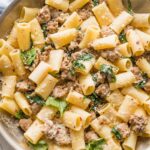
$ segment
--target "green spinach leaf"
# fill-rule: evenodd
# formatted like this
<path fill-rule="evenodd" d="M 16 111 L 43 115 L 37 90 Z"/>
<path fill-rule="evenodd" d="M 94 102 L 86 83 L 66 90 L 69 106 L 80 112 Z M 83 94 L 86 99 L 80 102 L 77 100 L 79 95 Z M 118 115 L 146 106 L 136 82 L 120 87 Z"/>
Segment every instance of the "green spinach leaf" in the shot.
<path fill-rule="evenodd" d="M 118 140 L 122 140 L 122 136 L 120 132 L 114 127 L 112 128 L 112 132 Z"/>
<path fill-rule="evenodd" d="M 99 5 L 99 0 L 93 0 L 93 5 L 95 6 Z"/>
<path fill-rule="evenodd" d="M 122 31 L 119 35 L 119 39 L 121 43 L 126 43 L 127 42 L 126 35 L 124 31 Z"/>
<path fill-rule="evenodd" d="M 34 150 L 48 150 L 48 144 L 43 140 L 40 141 L 36 144 L 29 143 L 30 147 Z"/>
<path fill-rule="evenodd" d="M 24 113 L 22 110 L 20 110 L 15 114 L 15 118 L 19 120 L 21 119 L 28 118 Z"/>

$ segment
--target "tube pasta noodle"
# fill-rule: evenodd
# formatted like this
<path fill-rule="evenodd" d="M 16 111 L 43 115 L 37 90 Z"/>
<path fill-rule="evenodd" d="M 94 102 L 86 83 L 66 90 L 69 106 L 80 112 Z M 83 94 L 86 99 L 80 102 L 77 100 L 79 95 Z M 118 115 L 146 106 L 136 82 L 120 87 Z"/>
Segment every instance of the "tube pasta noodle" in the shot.
<path fill-rule="evenodd" d="M 45 4 L 46 4 L 55 8 L 58 9 L 65 11 L 67 11 L 67 10 L 69 6 L 69 1 L 67 0 L 54 0 L 56 1 L 52 0 L 45 0 Z"/>
<path fill-rule="evenodd" d="M 73 106 L 72 105 L 71 110 L 72 112 L 76 113 L 81 116 L 83 124 L 83 127 L 86 128 L 87 128 L 92 120 L 92 118 L 91 114 L 84 110 L 80 108 Z"/>
<path fill-rule="evenodd" d="M 118 0 L 107 0 L 106 2 L 108 5 L 110 9 L 114 16 L 118 16 L 124 9 L 124 7 L 122 1 Z M 116 6 L 116 4 L 117 4 L 117 5 Z"/>
<path fill-rule="evenodd" d="M 74 40 L 77 35 L 77 30 L 73 28 L 71 29 L 66 29 L 68 30 L 58 32 L 54 34 L 51 34 L 50 37 L 53 42 L 55 45 L 55 46 L 57 49 L 62 47 L 68 44 L 73 40 Z"/>
<path fill-rule="evenodd" d="M 82 22 L 82 20 L 80 16 L 79 16 L 77 12 L 75 12 L 71 14 L 67 19 L 60 29 L 61 30 L 70 29 L 71 28 L 75 28 L 79 27 Z"/>
<path fill-rule="evenodd" d="M 117 66 L 118 67 L 120 72 L 129 71 L 132 67 L 132 63 L 130 59 L 128 58 L 122 58 L 120 59 L 115 62 L 115 66 Z"/>
<path fill-rule="evenodd" d="M 51 71 L 50 72 L 54 73 L 58 73 L 60 71 L 62 60 L 63 60 L 64 52 L 63 50 L 51 50 L 49 56 L 48 64 L 50 65 L 50 69 Z"/>
<path fill-rule="evenodd" d="M 94 49 L 98 51 L 103 50 L 107 50 L 107 49 L 116 47 L 119 42 L 117 35 L 110 35 L 110 36 L 102 38 L 97 39 L 92 42 L 91 45 Z"/>
<path fill-rule="evenodd" d="M 43 122 L 47 121 L 45 120 L 49 120 L 53 119 L 57 111 L 55 108 L 48 106 L 43 106 L 39 113 L 36 115 L 37 119 L 38 119 Z"/>
<path fill-rule="evenodd" d="M 95 59 L 93 56 L 93 58 L 87 61 L 80 60 L 80 63 L 85 67 L 83 68 L 77 67 L 75 68 L 76 72 L 78 72 L 82 74 L 82 75 L 86 75 L 89 74 L 90 71 L 95 63 Z"/>
<path fill-rule="evenodd" d="M 14 96 L 15 89 L 17 77 L 15 76 L 4 76 L 2 80 L 2 97 L 13 98 Z"/>
<path fill-rule="evenodd" d="M 114 90 L 111 94 L 106 97 L 106 100 L 110 103 L 116 108 L 118 109 L 122 102 L 123 102 L 124 98 L 124 97 L 118 89 L 116 90 Z"/>
<path fill-rule="evenodd" d="M 82 129 L 79 131 L 70 130 L 70 133 L 72 141 L 72 150 L 78 150 L 85 149 L 85 145 L 84 134 L 84 130 Z"/>
<path fill-rule="evenodd" d="M 102 3 L 92 9 L 93 12 L 100 26 L 105 26 L 109 25 L 113 22 L 114 18 L 112 14 L 107 6 L 105 2 Z"/>
<path fill-rule="evenodd" d="M 17 23 L 15 23 L 11 31 L 9 36 L 8 37 L 7 42 L 12 46 L 15 48 L 19 48 L 18 42 L 17 39 Z"/>
<path fill-rule="evenodd" d="M 82 76 L 80 76 L 79 81 L 80 84 L 83 92 L 85 94 L 83 95 L 88 95 L 92 94 L 95 90 L 95 84 L 93 80 L 91 75 L 89 73 L 88 75 Z"/>
<path fill-rule="evenodd" d="M 15 101 L 12 99 L 7 98 L 3 98 L 0 102 L 0 108 L 6 111 L 12 115 L 15 116 L 16 114 L 19 110 L 19 108 Z"/>
<path fill-rule="evenodd" d="M 36 144 L 40 139 L 43 135 L 42 129 L 42 125 L 43 125 L 40 121 L 36 119 L 24 134 L 25 138 L 31 142 L 32 144 Z"/>
<path fill-rule="evenodd" d="M 130 47 L 129 46 L 128 42 L 123 44 L 122 44 L 117 47 L 117 48 L 120 54 L 121 52 L 122 56 L 127 57 L 131 57 L 132 56 L 132 52 Z"/>
<path fill-rule="evenodd" d="M 118 34 L 120 34 L 123 29 L 132 21 L 133 17 L 132 15 L 131 15 L 125 11 L 121 12 L 121 13 L 117 18 L 116 17 L 110 26 L 112 29 L 113 30 Z"/>
<path fill-rule="evenodd" d="M 130 72 L 126 72 L 122 73 L 116 75 L 116 82 L 110 83 L 109 86 L 110 84 L 110 89 L 113 90 L 120 88 L 122 88 L 126 86 L 130 86 L 131 84 L 135 82 L 135 78 L 132 72 L 128 71 Z"/>
<path fill-rule="evenodd" d="M 82 118 L 80 117 L 81 116 L 76 113 L 70 111 L 66 111 L 63 116 L 63 123 L 69 128 L 73 130 L 77 131 L 81 130 L 82 126 Z"/>
<path fill-rule="evenodd" d="M 139 59 L 138 59 L 136 63 L 139 68 L 145 73 L 147 74 L 150 79 L 150 64 L 145 58 L 141 58 Z"/>
<path fill-rule="evenodd" d="M 142 28 L 145 27 L 143 28 L 147 27 L 146 28 L 150 26 L 150 14 L 148 13 L 135 13 L 134 16 L 134 18 L 131 24 L 133 26 L 138 28 Z"/>
<path fill-rule="evenodd" d="M 86 31 L 88 28 L 92 26 L 93 28 L 93 26 L 99 30 L 100 30 L 99 24 L 98 23 L 95 17 L 93 16 L 90 17 L 81 24 L 81 26 L 80 26 L 82 31 Z"/>
<path fill-rule="evenodd" d="M 14 73 L 12 63 L 10 59 L 8 59 L 10 58 L 5 55 L 2 55 L 0 58 L 0 73 L 1 71 L 4 76 L 11 75 L 15 74 Z"/>
<path fill-rule="evenodd" d="M 15 51 L 14 49 L 11 53 L 10 51 L 10 56 L 14 67 L 15 71 L 18 76 L 22 76 L 26 74 L 25 68 L 21 58 L 21 54 L 20 50 L 15 49 Z"/>
<path fill-rule="evenodd" d="M 127 34 L 126 34 L 128 42 L 132 50 L 133 55 L 135 56 L 139 56 L 143 54 L 145 50 L 144 49 L 143 43 L 141 42 L 140 38 L 136 32 L 137 31 L 135 31 L 131 29 L 129 30 L 128 30 Z"/>
<path fill-rule="evenodd" d="M 37 19 L 34 19 L 30 21 L 31 34 L 31 38 L 33 42 L 34 47 L 39 48 L 43 48 L 45 43 L 44 35 L 40 25 Z"/>
<path fill-rule="evenodd" d="M 69 10 L 72 12 L 78 9 L 83 7 L 85 4 L 89 2 L 89 0 L 81 0 L 83 1 L 79 0 L 76 0 L 72 2 L 69 6 Z"/>
<path fill-rule="evenodd" d="M 39 95 L 44 99 L 46 100 L 54 88 L 56 84 L 58 81 L 58 80 L 51 75 L 48 74 L 43 80 L 41 83 L 40 81 L 40 83 L 35 90 L 35 93 Z"/>
<path fill-rule="evenodd" d="M 48 149 L 57 150 L 72 150 L 72 147 L 70 146 L 61 146 L 54 143 L 51 142 L 53 141 L 49 142 L 48 141 L 48 146 L 49 144 Z"/>
<path fill-rule="evenodd" d="M 131 86 L 123 88 L 121 92 L 125 95 L 129 95 L 133 97 L 137 100 L 138 100 L 138 103 L 143 104 L 148 98 L 149 100 L 149 95 L 147 93 L 140 89 L 136 89 L 135 87 Z"/>
<path fill-rule="evenodd" d="M 100 68 L 100 66 L 104 64 L 112 66 L 112 69 L 115 74 L 117 74 L 119 70 L 119 68 L 114 65 L 110 62 L 106 60 L 102 57 L 100 56 L 94 65 L 94 66 L 98 71 Z"/>
<path fill-rule="evenodd" d="M 27 99 L 26 98 L 22 93 L 18 92 L 16 92 L 14 96 L 16 101 L 16 102 L 21 109 L 27 116 L 31 116 L 32 112 L 32 111 Z"/>
<path fill-rule="evenodd" d="M 144 108 L 149 115 L 150 115 L 150 98 L 148 101 L 147 99 L 144 103 Z"/>
<path fill-rule="evenodd" d="M 122 150 L 121 146 L 120 146 L 119 142 L 118 142 L 114 139 L 110 139 L 107 141 L 108 145 L 108 149 L 115 150 Z"/>
<path fill-rule="evenodd" d="M 86 48 L 88 47 L 89 43 L 93 41 L 94 40 L 99 37 L 99 29 L 98 31 L 97 27 L 92 26 L 87 29 L 83 38 L 79 45 L 79 46 L 81 49 Z"/>
<path fill-rule="evenodd" d="M 150 137 L 150 117 L 148 117 L 147 124 L 145 127 L 144 131 L 142 136 L 146 137 Z"/>
<path fill-rule="evenodd" d="M 46 76 L 50 70 L 50 66 L 46 63 L 42 61 L 42 62 L 39 63 L 39 64 L 29 76 L 29 79 L 36 83 L 37 84 L 39 84 Z"/>
<path fill-rule="evenodd" d="M 91 122 L 91 126 L 98 135 L 103 138 L 107 140 L 112 138 L 111 128 L 107 125 L 102 125 L 100 124 L 98 119 L 96 119 Z"/>
<path fill-rule="evenodd" d="M 140 30 L 148 34 L 150 34 L 150 28 L 140 28 Z"/>
<path fill-rule="evenodd" d="M 118 113 L 120 118 L 126 122 L 128 122 L 128 121 L 130 117 L 135 111 L 137 109 L 137 105 L 136 100 L 132 97 L 128 95 L 126 95 L 124 99 L 124 100 L 119 108 Z"/>
<path fill-rule="evenodd" d="M 10 45 L 8 45 L 10 44 L 5 41 L 6 40 L 0 39 L 0 55 L 5 55 L 9 56 L 9 54 L 14 48 Z"/>
<path fill-rule="evenodd" d="M 28 23 L 17 23 L 17 39 L 19 47 L 22 51 L 28 50 L 29 49 L 31 44 L 30 41 L 30 33 L 31 35 L 30 24 Z"/>
<path fill-rule="evenodd" d="M 66 99 L 66 101 L 74 105 L 83 109 L 86 109 L 88 106 L 90 102 L 91 101 L 87 98 L 86 98 L 81 94 L 75 91 L 73 91 L 71 90 L 68 95 Z"/>
<path fill-rule="evenodd" d="M 129 137 L 126 139 L 125 140 L 123 144 L 123 146 L 124 150 L 135 150 L 136 148 L 137 139 L 137 135 L 133 132 L 131 132 Z"/>
<path fill-rule="evenodd" d="M 28 22 L 35 18 L 37 15 L 39 11 L 39 9 L 37 8 L 35 8 L 23 7 L 21 11 L 20 18 L 20 20 L 18 21 L 23 22 Z"/>
<path fill-rule="evenodd" d="M 135 31 L 136 31 L 140 38 L 143 44 L 145 49 L 148 51 L 150 51 L 150 35 L 141 31 L 136 29 Z"/>

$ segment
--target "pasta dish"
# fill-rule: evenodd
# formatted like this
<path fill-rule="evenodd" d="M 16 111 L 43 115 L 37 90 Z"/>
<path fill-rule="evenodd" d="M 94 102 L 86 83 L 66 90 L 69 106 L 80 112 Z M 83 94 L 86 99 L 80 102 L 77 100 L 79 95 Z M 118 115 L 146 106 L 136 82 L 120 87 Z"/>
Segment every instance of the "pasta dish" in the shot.
<path fill-rule="evenodd" d="M 121 0 L 45 0 L 45 4 L 41 9 L 35 8 L 23 7 L 19 18 L 14 23 L 12 30 L 4 39 L 0 39 L 0 110 L 8 113 L 18 122 L 18 126 L 24 136 L 24 142 L 33 150 L 136 150 L 137 140 L 141 137 L 150 137 L 150 37 L 150 13 L 134 13 L 132 9 L 130 1 L 128 1 L 128 8 L 125 8 Z"/>

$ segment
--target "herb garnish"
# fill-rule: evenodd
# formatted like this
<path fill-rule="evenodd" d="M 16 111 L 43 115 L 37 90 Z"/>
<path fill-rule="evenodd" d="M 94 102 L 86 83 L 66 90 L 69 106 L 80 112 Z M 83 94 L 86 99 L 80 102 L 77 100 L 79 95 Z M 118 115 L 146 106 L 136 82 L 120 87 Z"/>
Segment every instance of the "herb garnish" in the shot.
<path fill-rule="evenodd" d="M 116 77 L 114 73 L 113 72 L 113 67 L 109 65 L 103 64 L 100 66 L 100 72 L 105 74 L 106 75 L 109 82 L 115 82 L 116 81 Z"/>
<path fill-rule="evenodd" d="M 52 106 L 58 109 L 60 113 L 61 117 L 62 116 L 64 112 L 67 108 L 68 107 L 68 103 L 66 101 L 58 99 L 56 99 L 53 97 L 48 97 L 47 101 L 46 102 L 46 106 Z"/>
<path fill-rule="evenodd" d="M 43 140 L 40 141 L 36 144 L 29 143 L 30 147 L 34 150 L 48 150 L 48 144 Z"/>
<path fill-rule="evenodd" d="M 119 35 L 119 39 L 121 43 L 126 43 L 127 42 L 126 35 L 124 31 L 122 31 Z"/>
<path fill-rule="evenodd" d="M 131 15 L 133 13 L 132 4 L 130 0 L 127 0 L 127 5 L 128 11 Z"/>
<path fill-rule="evenodd" d="M 43 106 L 45 103 L 45 101 L 40 97 L 36 95 L 34 96 L 29 95 L 31 94 L 25 94 L 26 98 L 31 102 L 29 103 L 36 103 Z"/>
<path fill-rule="evenodd" d="M 47 38 L 47 25 L 46 24 L 42 24 L 41 27 L 45 38 L 46 36 Z"/>
<path fill-rule="evenodd" d="M 101 138 L 100 139 L 94 140 L 88 143 L 87 148 L 86 146 L 86 150 L 103 150 L 103 145 L 105 144 L 105 140 Z"/>
<path fill-rule="evenodd" d="M 15 118 L 19 120 L 24 118 L 28 118 L 24 113 L 22 110 L 20 110 L 15 114 Z"/>
<path fill-rule="evenodd" d="M 96 6 L 99 4 L 99 0 L 93 0 L 93 5 Z"/>
<path fill-rule="evenodd" d="M 24 64 L 30 66 L 33 64 L 36 57 L 36 51 L 33 47 L 32 49 L 27 51 L 21 52 L 21 57 Z"/>
<path fill-rule="evenodd" d="M 113 127 L 111 132 L 113 133 L 118 140 L 122 140 L 122 136 L 120 132 L 114 127 Z"/>

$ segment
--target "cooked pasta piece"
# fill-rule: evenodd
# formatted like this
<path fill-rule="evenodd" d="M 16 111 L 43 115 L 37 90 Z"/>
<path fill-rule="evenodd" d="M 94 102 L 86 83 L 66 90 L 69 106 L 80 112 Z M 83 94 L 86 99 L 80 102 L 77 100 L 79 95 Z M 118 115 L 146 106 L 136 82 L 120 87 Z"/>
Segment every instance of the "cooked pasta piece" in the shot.
<path fill-rule="evenodd" d="M 130 86 L 131 84 L 135 82 L 135 77 L 132 72 L 128 71 L 128 72 L 121 73 L 116 75 L 116 82 L 113 82 L 108 85 L 110 85 L 110 89 L 113 90 L 120 88 L 122 88 L 126 86 Z"/>
<path fill-rule="evenodd" d="M 42 61 L 40 63 L 29 76 L 29 79 L 36 83 L 37 84 L 39 84 L 46 76 L 50 70 L 50 68 L 49 64 L 46 63 Z"/>
<path fill-rule="evenodd" d="M 21 11 L 20 17 L 19 21 L 22 22 L 28 22 L 35 18 L 37 15 L 39 11 L 39 9 L 37 8 L 35 8 L 23 7 Z"/>
<path fill-rule="evenodd" d="M 47 106 L 43 106 L 39 113 L 36 115 L 37 119 L 38 119 L 43 122 L 46 122 L 44 121 L 53 119 L 56 114 L 57 111 L 58 110 L 53 107 Z"/>
<path fill-rule="evenodd" d="M 37 19 L 36 18 L 30 21 L 31 34 L 31 38 L 33 42 L 34 47 L 39 48 L 43 48 L 45 43 L 44 35 L 40 25 Z"/>
<path fill-rule="evenodd" d="M 116 17 L 110 26 L 112 29 L 113 30 L 118 34 L 120 34 L 123 29 L 132 21 L 133 17 L 132 15 L 131 15 L 125 11 L 121 12 L 121 13 L 117 18 Z"/>
<path fill-rule="evenodd" d="M 21 93 L 20 92 L 16 92 L 14 96 L 16 101 L 16 102 L 20 108 L 27 116 L 31 116 L 32 112 L 31 107 L 28 101 L 25 96 Z"/>
<path fill-rule="evenodd" d="M 58 81 L 57 79 L 52 76 L 53 75 L 48 74 L 40 83 L 40 85 L 39 83 L 36 89 L 35 88 L 35 93 L 39 95 L 44 99 L 46 100 L 50 94 L 53 90 L 55 86 Z"/>
<path fill-rule="evenodd" d="M 11 99 L 15 96 L 14 95 L 16 84 L 17 80 L 16 82 L 17 78 L 16 76 L 5 76 L 4 75 L 3 80 L 2 84 L 3 82 L 2 87 L 2 97 L 12 98 Z"/>
<path fill-rule="evenodd" d="M 54 73 L 58 73 L 60 70 L 63 58 L 64 54 L 64 50 L 51 50 L 49 56 L 48 64 L 50 65 L 50 72 Z"/>
<path fill-rule="evenodd" d="M 0 58 L 0 73 L 1 71 L 4 76 L 14 75 L 14 72 L 12 63 L 10 59 L 8 59 L 10 58 L 5 55 L 2 55 Z"/>
<path fill-rule="evenodd" d="M 9 56 L 9 53 L 14 49 L 9 43 L 2 39 L 0 39 L 0 55 L 5 55 Z"/>
<path fill-rule="evenodd" d="M 137 100 L 139 104 L 143 104 L 145 101 L 149 99 L 149 95 L 147 93 L 140 89 L 138 89 L 132 86 L 127 87 L 123 88 L 121 92 L 125 95 L 129 95 L 133 97 Z"/>
<path fill-rule="evenodd" d="M 100 26 L 105 26 L 109 25 L 113 22 L 114 18 L 112 14 L 107 6 L 105 2 L 104 2 L 100 4 L 99 5 L 94 7 L 92 10 L 94 14 L 95 15 L 98 22 Z"/>
<path fill-rule="evenodd" d="M 150 64 L 145 58 L 141 58 L 139 59 L 138 59 L 136 63 L 139 68 L 145 73 L 147 74 L 150 79 Z"/>
<path fill-rule="evenodd" d="M 150 14 L 148 13 L 134 13 L 134 18 L 131 24 L 131 25 L 135 27 L 140 28 L 146 27 L 146 28 L 150 26 Z"/>
<path fill-rule="evenodd" d="M 91 114 L 84 110 L 80 108 L 73 106 L 72 105 L 71 110 L 72 112 L 76 113 L 81 116 L 83 124 L 83 127 L 86 128 L 87 128 L 92 120 L 92 118 Z"/>
<path fill-rule="evenodd" d="M 45 0 L 45 4 L 46 4 L 60 10 L 67 11 L 67 10 L 69 6 L 69 1 L 67 0 L 54 0 L 56 1 L 52 0 Z"/>
<path fill-rule="evenodd" d="M 43 135 L 42 129 L 42 125 L 44 125 L 37 119 L 36 119 L 24 134 L 25 138 L 33 144 L 36 144 L 40 139 Z"/>
<path fill-rule="evenodd" d="M 65 125 L 66 126 L 71 129 L 77 131 L 81 130 L 82 126 L 82 118 L 80 117 L 81 116 L 76 113 L 70 111 L 66 111 L 63 116 L 63 122 Z"/>
<path fill-rule="evenodd" d="M 97 39 L 92 42 L 91 45 L 94 49 L 98 51 L 103 50 L 112 49 L 110 48 L 115 48 L 119 42 L 117 35 L 113 34 L 115 35 L 111 35 L 107 37 Z"/>
<path fill-rule="evenodd" d="M 130 59 L 128 58 L 122 58 L 118 60 L 114 63 L 116 67 L 117 66 L 118 67 L 120 72 L 123 72 L 131 70 L 132 67 L 132 63 Z"/>
<path fill-rule="evenodd" d="M 11 51 L 10 54 L 11 59 L 16 73 L 18 76 L 24 76 L 26 73 L 24 65 L 21 58 L 21 54 L 20 50 L 14 49 L 16 50 Z"/>
<path fill-rule="evenodd" d="M 126 95 L 120 107 L 119 108 L 118 112 L 119 116 L 123 121 L 128 122 L 128 121 L 130 117 L 135 111 L 137 109 L 137 105 L 136 100 L 132 97 L 128 95 Z"/>
<path fill-rule="evenodd" d="M 88 106 L 90 102 L 90 100 L 89 99 L 84 97 L 85 96 L 75 91 L 73 91 L 71 90 L 68 95 L 66 99 L 66 101 L 74 105 L 83 109 L 86 109 Z"/>
<path fill-rule="evenodd" d="M 81 0 L 83 1 L 79 0 L 76 0 L 72 2 L 69 6 L 69 10 L 72 12 L 78 9 L 83 7 L 85 4 L 89 2 L 89 0 Z"/>
<path fill-rule="evenodd" d="M 88 44 L 93 41 L 99 37 L 99 31 L 97 27 L 93 26 L 92 26 L 87 29 L 83 38 L 79 45 L 79 46 L 81 49 L 86 48 L 90 45 Z"/>
<path fill-rule="evenodd" d="M 82 20 L 80 16 L 79 16 L 77 12 L 75 12 L 71 14 L 64 23 L 60 29 L 60 30 L 64 30 L 72 28 L 78 28 L 82 22 Z"/>
<path fill-rule="evenodd" d="M 85 149 L 85 144 L 84 133 L 84 129 L 82 129 L 79 131 L 70 130 L 71 137 L 72 141 L 72 150 L 76 150 Z"/>
<path fill-rule="evenodd" d="M 126 34 L 129 45 L 131 47 L 133 55 L 135 56 L 139 56 L 143 54 L 145 50 L 144 51 L 144 47 L 142 41 L 141 41 L 139 36 L 136 32 L 136 31 L 131 29 L 129 30 L 128 30 L 127 34 Z"/>
<path fill-rule="evenodd" d="M 0 108 L 4 110 L 14 116 L 16 116 L 16 115 L 19 110 L 19 108 L 15 101 L 12 99 L 7 98 L 3 98 L 0 102 Z"/>
<path fill-rule="evenodd" d="M 73 40 L 74 40 L 77 35 L 77 30 L 73 28 L 71 29 L 69 29 L 55 33 L 50 35 L 51 40 L 52 40 L 55 45 L 55 46 L 57 49 L 62 47 L 68 44 Z"/>

